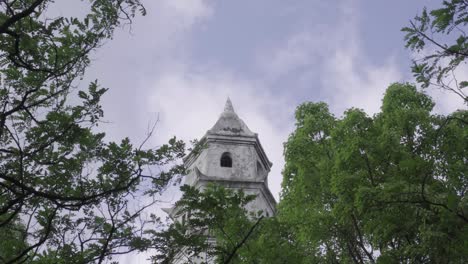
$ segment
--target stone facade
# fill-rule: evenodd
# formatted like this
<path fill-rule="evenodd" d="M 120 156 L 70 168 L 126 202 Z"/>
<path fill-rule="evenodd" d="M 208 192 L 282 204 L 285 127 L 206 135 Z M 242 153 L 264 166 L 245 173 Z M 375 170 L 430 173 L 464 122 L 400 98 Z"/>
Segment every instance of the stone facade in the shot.
<path fill-rule="evenodd" d="M 197 153 L 190 153 L 184 158 L 184 162 L 189 171 L 188 175 L 186 176 L 185 183 L 203 189 L 207 184 L 212 183 L 219 184 L 231 189 L 242 189 L 244 193 L 256 195 L 256 199 L 247 205 L 247 209 L 253 211 L 263 211 L 264 215 L 272 217 L 275 213 L 276 202 L 269 189 L 267 178 L 272 164 L 268 159 L 261 145 L 257 134 L 252 132 L 240 118 L 238 117 L 233 108 L 230 99 L 228 98 L 224 110 L 215 124 L 205 135 L 201 140 L 205 147 Z M 175 215 L 176 208 L 166 210 L 175 221 L 180 221 Z"/>

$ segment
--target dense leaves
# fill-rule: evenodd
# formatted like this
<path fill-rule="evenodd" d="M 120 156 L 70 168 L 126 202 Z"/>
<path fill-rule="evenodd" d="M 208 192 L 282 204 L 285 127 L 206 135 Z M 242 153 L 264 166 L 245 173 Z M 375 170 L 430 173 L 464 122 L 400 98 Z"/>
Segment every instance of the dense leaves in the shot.
<path fill-rule="evenodd" d="M 341 119 L 334 117 L 324 103 L 304 103 L 296 111 L 296 129 L 285 145 L 286 166 L 284 172 L 282 199 L 278 219 L 292 228 L 293 239 L 298 241 L 306 251 L 305 263 L 325 262 L 330 263 L 352 262 L 357 263 L 463 263 L 467 261 L 468 221 L 467 177 L 468 137 L 468 111 L 458 111 L 448 116 L 432 115 L 431 110 L 434 105 L 430 98 L 407 84 L 394 84 L 389 87 L 383 100 L 382 111 L 371 118 L 359 109 L 349 109 Z"/>
<path fill-rule="evenodd" d="M 146 13 L 138 0 L 119 0 L 115 1 L 99 0 L 81 1 L 88 12 L 81 17 L 51 17 L 47 9 L 55 1 L 45 0 L 0 1 L 0 229 L 2 234 L 0 244 L 0 263 L 102 263 L 112 255 L 144 248 L 148 245 L 141 232 L 144 220 L 139 218 L 141 211 L 155 202 L 155 197 L 164 189 L 174 176 L 183 173 L 183 168 L 173 163 L 184 154 L 184 144 L 174 139 L 157 149 L 146 150 L 132 145 L 128 139 L 117 142 L 105 142 L 105 134 L 94 131 L 104 113 L 98 102 L 106 90 L 93 81 L 86 90 L 77 86 L 90 62 L 90 53 L 111 38 L 116 27 L 131 20 L 137 13 Z"/>
<path fill-rule="evenodd" d="M 161 233 L 155 233 L 155 243 L 159 244 L 160 253 L 152 259 L 156 262 L 167 263 L 174 261 L 194 261 L 198 260 L 209 261 L 215 261 L 221 263 L 236 263 L 246 246 L 248 246 L 254 234 L 258 232 L 257 227 L 263 218 L 260 214 L 248 213 L 245 206 L 256 197 L 246 195 L 241 191 L 236 192 L 217 185 L 210 185 L 200 190 L 185 184 L 181 189 L 184 193 L 183 197 L 176 203 L 176 208 L 172 215 L 175 221 L 167 230 Z"/>

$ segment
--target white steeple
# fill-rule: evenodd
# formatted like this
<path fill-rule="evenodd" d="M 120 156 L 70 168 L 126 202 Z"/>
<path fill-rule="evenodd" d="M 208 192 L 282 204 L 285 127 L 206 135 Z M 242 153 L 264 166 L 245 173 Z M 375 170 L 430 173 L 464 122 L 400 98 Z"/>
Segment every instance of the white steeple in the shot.
<path fill-rule="evenodd" d="M 247 210 L 256 212 L 261 210 L 265 216 L 273 216 L 275 213 L 276 202 L 268 187 L 268 183 L 267 178 L 272 164 L 268 159 L 261 145 L 257 134 L 252 132 L 234 111 L 231 100 L 228 97 L 223 111 L 213 127 L 204 135 L 200 142 L 203 145 L 200 151 L 189 153 L 183 160 L 189 172 L 184 179 L 186 184 L 202 189 L 208 184 L 212 183 L 221 185 L 227 188 L 237 190 L 242 190 L 247 194 L 256 196 L 255 200 L 251 201 L 246 207 Z M 169 208 L 165 210 L 176 222 L 180 217 L 177 213 L 177 208 Z"/>
<path fill-rule="evenodd" d="M 235 189 L 242 189 L 246 192 L 257 195 L 257 200 L 260 202 L 252 205 L 252 210 L 262 210 L 269 215 L 273 215 L 275 211 L 275 201 L 268 188 L 267 179 L 272 164 L 268 159 L 258 138 L 257 134 L 252 132 L 237 114 L 234 110 L 231 100 L 227 98 L 224 109 L 215 124 L 205 135 L 199 142 L 205 145 L 199 153 L 191 153 L 184 158 L 184 163 L 190 172 L 186 177 L 185 183 L 194 186 L 203 186 L 209 182 L 220 184 Z"/>
<path fill-rule="evenodd" d="M 234 112 L 234 107 L 233 109 L 232 103 L 229 97 L 228 97 L 225 104 L 224 111 L 225 112 Z"/>
<path fill-rule="evenodd" d="M 218 120 L 212 128 L 207 132 L 210 134 L 226 135 L 237 136 L 241 136 L 254 137 L 255 135 L 247 126 L 238 116 L 235 112 L 231 101 L 228 96 L 224 109 L 224 110 L 221 114 Z"/>

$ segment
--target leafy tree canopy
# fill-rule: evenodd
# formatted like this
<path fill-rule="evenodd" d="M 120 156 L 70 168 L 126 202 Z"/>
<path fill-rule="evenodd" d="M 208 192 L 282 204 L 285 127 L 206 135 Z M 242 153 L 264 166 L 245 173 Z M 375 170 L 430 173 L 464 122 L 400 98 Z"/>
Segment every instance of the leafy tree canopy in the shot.
<path fill-rule="evenodd" d="M 432 113 L 434 102 L 412 84 L 395 83 L 388 88 L 382 103 L 381 112 L 371 117 L 359 109 L 351 108 L 340 118 L 335 117 L 324 103 L 303 103 L 296 110 L 296 128 L 285 144 L 286 163 L 283 173 L 282 193 L 277 217 L 261 219 L 249 217 L 246 211 L 242 209 L 249 200 L 231 199 L 238 195 L 217 187 L 209 189 L 206 194 L 189 188 L 180 203 L 181 215 L 197 211 L 197 217 L 173 225 L 167 235 L 166 245 L 172 250 L 169 256 L 175 256 L 176 252 L 187 252 L 189 256 L 199 256 L 203 253 L 223 263 L 468 263 L 468 180 L 466 176 L 468 172 L 468 112 L 460 110 L 445 116 Z M 467 0 L 451 0 L 442 2 L 442 7 L 430 11 L 426 9 L 404 28 L 406 47 L 421 55 L 414 62 L 412 69 L 417 82 L 424 88 L 433 86 L 453 92 L 468 102 L 466 94 L 467 80 L 457 80 L 457 71 L 466 64 L 468 53 L 466 26 L 468 22 Z M 230 251 L 236 256 L 227 260 Z M 206 237 L 215 238 L 207 243 Z"/>
<path fill-rule="evenodd" d="M 77 86 L 90 62 L 90 53 L 98 48 L 113 35 L 115 29 L 123 23 L 130 22 L 137 13 L 146 14 L 139 0 L 96 0 L 82 1 L 90 10 L 81 17 L 49 17 L 48 8 L 55 2 L 51 0 L 8 0 L 0 2 L 0 230 L 2 238 L 0 242 L 0 263 L 102 263 L 112 255 L 143 249 L 148 245 L 141 232 L 143 225 L 138 217 L 143 209 L 154 203 L 157 194 L 166 187 L 173 176 L 183 172 L 182 166 L 171 166 L 184 154 L 184 144 L 174 139 L 157 149 L 144 150 L 141 146 L 135 146 L 127 139 L 117 142 L 105 142 L 105 133 L 94 133 L 95 129 L 104 113 L 98 102 L 107 89 L 100 87 L 97 82 L 90 83 L 87 90 Z M 151 171 L 163 171 L 156 174 Z"/>
<path fill-rule="evenodd" d="M 393 84 L 387 90 L 380 113 L 370 117 L 361 110 L 352 108 L 345 112 L 343 118 L 337 118 L 330 113 L 325 103 L 304 103 L 296 109 L 296 129 L 285 145 L 286 166 L 284 172 L 282 199 L 279 205 L 279 221 L 291 226 L 293 238 L 306 249 L 304 263 L 318 262 L 325 263 L 463 263 L 467 261 L 468 221 L 467 175 L 468 139 L 468 111 L 458 111 L 446 116 L 430 114 L 434 104 L 430 98 L 409 84 Z"/>
<path fill-rule="evenodd" d="M 360 109 L 348 109 L 340 119 L 330 113 L 325 103 L 304 103 L 296 109 L 296 128 L 285 144 L 285 155 L 286 161 L 281 198 L 275 218 L 261 218 L 259 214 L 249 214 L 244 208 L 252 198 L 220 187 L 212 186 L 204 192 L 185 186 L 185 195 L 177 205 L 180 218 L 158 242 L 167 247 L 161 256 L 184 259 L 189 263 L 199 257 L 209 256 L 219 263 L 466 263 L 468 254 L 468 199 L 466 195 L 468 188 L 467 172 L 468 142 L 468 111 L 457 111 L 447 116 L 433 114 L 434 101 L 412 85 L 396 83 L 388 88 L 384 97 L 381 112 L 370 117 Z M 167 258 L 155 258 L 155 262 L 166 263 Z"/>
<path fill-rule="evenodd" d="M 177 202 L 173 216 L 175 222 L 166 230 L 161 233 L 154 233 L 154 241 L 159 244 L 160 252 L 152 259 L 156 263 L 171 263 L 171 261 L 178 261 L 215 260 L 220 263 L 236 263 L 238 258 L 238 250 L 243 251 L 248 244 L 247 239 L 251 236 L 262 219 L 260 215 L 249 213 L 244 207 L 256 197 L 250 195 L 246 195 L 241 191 L 234 191 L 226 189 L 218 185 L 209 185 L 201 190 L 184 184 L 181 189 L 184 193 L 183 197 Z"/>

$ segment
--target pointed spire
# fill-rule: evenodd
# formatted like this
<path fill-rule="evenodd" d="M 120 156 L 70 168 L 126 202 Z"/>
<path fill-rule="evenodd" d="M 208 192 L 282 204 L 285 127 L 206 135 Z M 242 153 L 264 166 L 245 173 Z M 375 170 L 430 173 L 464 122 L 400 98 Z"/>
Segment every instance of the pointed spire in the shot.
<path fill-rule="evenodd" d="M 224 110 L 221 114 L 218 120 L 209 132 L 213 134 L 228 135 L 254 136 L 255 135 L 245 124 L 238 116 L 235 112 L 233 107 L 230 98 L 228 97 L 225 104 Z"/>
<path fill-rule="evenodd" d="M 232 104 L 232 103 L 229 97 L 228 97 L 225 104 L 224 111 L 225 112 L 234 112 L 234 110 Z"/>

